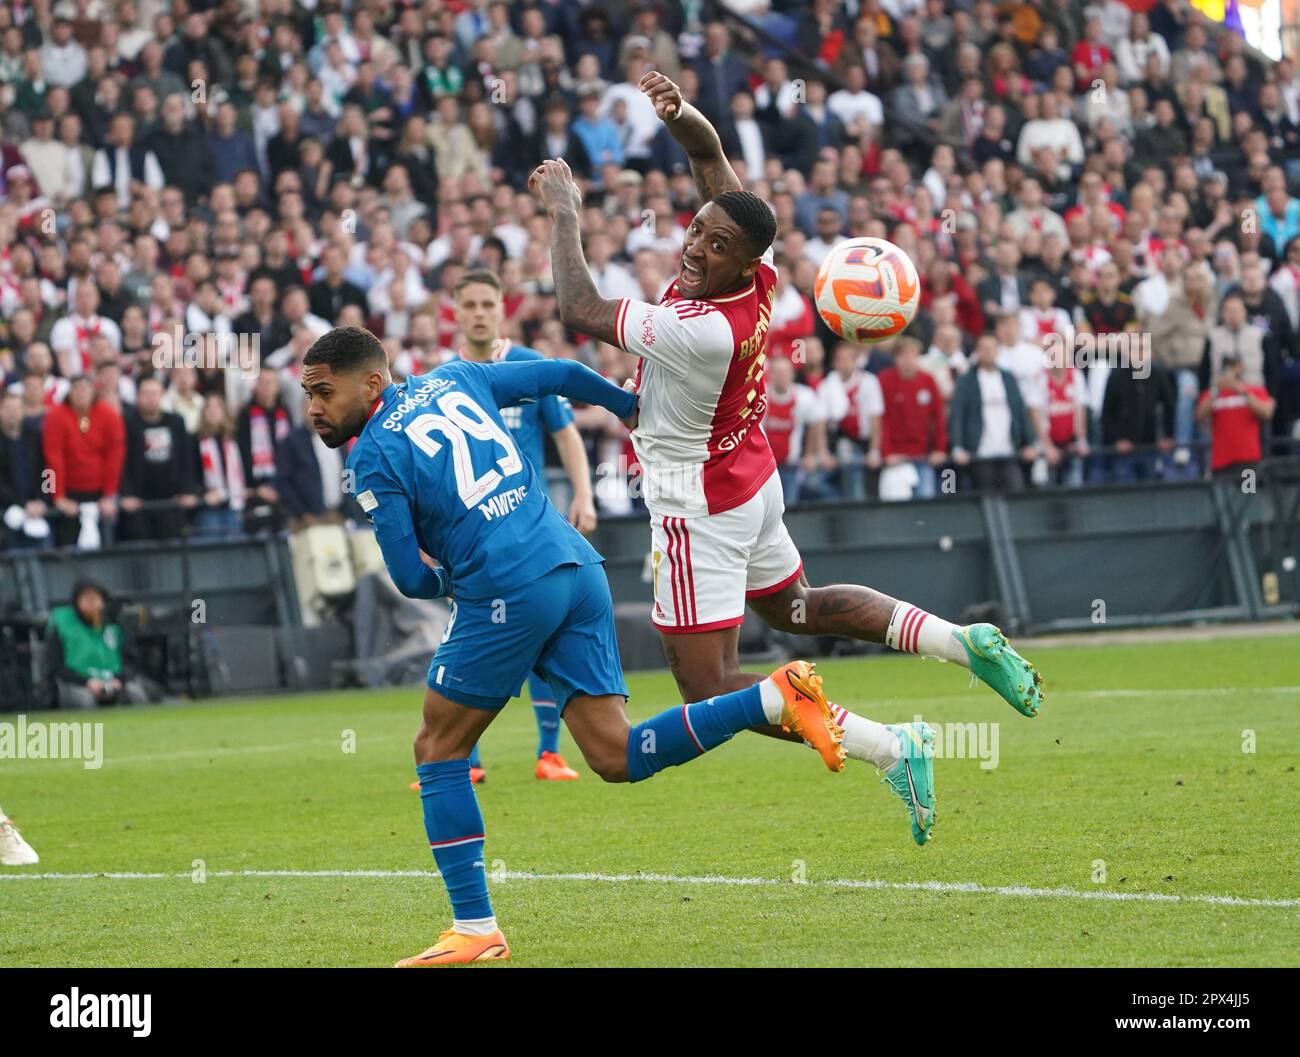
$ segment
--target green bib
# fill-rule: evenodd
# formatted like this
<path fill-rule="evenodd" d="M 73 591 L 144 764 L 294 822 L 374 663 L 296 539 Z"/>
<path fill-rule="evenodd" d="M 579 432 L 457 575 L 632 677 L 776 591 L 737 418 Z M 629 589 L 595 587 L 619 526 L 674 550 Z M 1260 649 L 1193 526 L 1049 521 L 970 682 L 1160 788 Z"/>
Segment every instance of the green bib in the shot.
<path fill-rule="evenodd" d="M 88 678 L 106 679 L 118 676 L 122 670 L 121 653 L 121 631 L 117 624 L 107 624 L 98 629 L 88 626 L 78 615 L 73 605 L 55 607 L 50 614 L 50 627 L 58 631 L 64 650 L 64 662 L 66 667 Z"/>

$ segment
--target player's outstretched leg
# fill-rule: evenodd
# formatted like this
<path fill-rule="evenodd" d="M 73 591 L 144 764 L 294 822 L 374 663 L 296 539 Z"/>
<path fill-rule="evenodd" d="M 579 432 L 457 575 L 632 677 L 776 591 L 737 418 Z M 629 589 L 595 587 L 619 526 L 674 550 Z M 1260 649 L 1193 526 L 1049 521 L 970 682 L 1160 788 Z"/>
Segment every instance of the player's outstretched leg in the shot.
<path fill-rule="evenodd" d="M 736 733 L 761 724 L 776 724 L 791 732 L 793 740 L 805 740 L 814 747 L 832 772 L 843 768 L 842 730 L 835 722 L 812 663 L 795 660 L 749 686 L 703 700 L 670 708 L 639 724 L 629 725 L 622 697 L 577 695 L 565 707 L 564 719 L 586 761 L 603 780 L 611 782 L 640 782 L 669 767 L 687 763 L 731 739 Z"/>
<path fill-rule="evenodd" d="M 416 738 L 415 748 L 425 827 L 430 846 L 450 899 L 453 913 L 452 928 L 441 933 L 437 943 L 418 955 L 398 962 L 396 967 L 419 968 L 509 958 L 509 948 L 495 918 L 489 898 L 483 852 L 486 831 L 470 777 L 469 753 L 496 713 L 455 703 L 432 690 L 426 691 L 424 719 Z"/>
<path fill-rule="evenodd" d="M 952 662 L 968 668 L 1020 713 L 1033 718 L 1044 700 L 1041 677 L 1036 668 L 1011 646 L 1002 632 L 991 624 L 954 625 L 915 606 L 858 585 L 834 585 L 813 589 L 802 574 L 797 581 L 772 594 L 749 598 L 749 604 L 767 624 L 779 630 L 808 635 L 839 635 L 885 644 L 897 650 Z"/>
<path fill-rule="evenodd" d="M 1031 718 L 1037 715 L 1045 698 L 1042 689 L 1042 678 L 1035 666 L 1017 652 L 1000 629 L 989 623 L 979 623 L 953 629 L 952 635 L 960 644 L 972 672 L 1021 713 Z"/>
<path fill-rule="evenodd" d="M 39 863 L 39 857 L 32 847 L 26 842 L 11 821 L 0 807 L 0 864 L 10 866 L 33 865 Z"/>
<path fill-rule="evenodd" d="M 761 681 L 762 676 L 740 670 L 738 647 L 738 628 L 733 627 L 687 635 L 664 635 L 663 642 L 669 665 L 684 699 L 704 699 L 710 695 L 738 690 Z M 890 772 L 904 756 L 905 746 L 898 729 L 853 713 L 831 702 L 831 713 L 837 725 L 843 730 L 842 747 L 847 758 L 860 760 L 883 772 Z M 751 727 L 754 732 L 771 737 L 799 742 L 805 740 L 777 723 L 765 722 Z"/>
<path fill-rule="evenodd" d="M 929 841 L 936 820 L 933 769 L 933 751 L 934 731 L 925 723 L 913 722 L 908 724 L 889 725 L 888 729 L 896 735 L 902 748 L 900 760 L 885 772 L 882 782 L 887 782 L 903 802 L 909 813 L 913 839 L 920 846 Z"/>
<path fill-rule="evenodd" d="M 535 776 L 538 780 L 559 781 L 571 781 L 579 778 L 579 774 L 559 753 L 560 711 L 554 699 L 555 695 L 547 683 L 536 674 L 529 674 L 529 690 L 538 731 L 538 746 Z"/>

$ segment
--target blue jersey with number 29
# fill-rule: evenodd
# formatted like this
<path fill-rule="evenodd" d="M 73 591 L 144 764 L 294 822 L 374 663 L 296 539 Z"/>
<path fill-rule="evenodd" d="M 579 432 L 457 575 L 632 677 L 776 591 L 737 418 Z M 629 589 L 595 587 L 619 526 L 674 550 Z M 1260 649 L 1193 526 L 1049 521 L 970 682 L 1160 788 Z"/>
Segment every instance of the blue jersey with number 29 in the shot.
<path fill-rule="evenodd" d="M 543 470 L 545 458 L 545 435 L 554 434 L 575 420 L 572 409 L 562 396 L 552 395 L 517 406 L 506 406 L 501 408 L 502 419 L 520 446 L 522 453 L 539 473 Z M 506 363 L 545 360 L 541 353 L 521 345 L 511 345 L 497 362 Z"/>
<path fill-rule="evenodd" d="M 606 407 L 625 418 L 635 406 L 635 398 L 575 361 L 538 359 L 486 364 L 459 360 L 386 389 L 346 461 L 358 502 L 372 522 L 389 570 L 402 593 L 422 598 L 451 593 L 467 599 L 488 599 L 533 581 L 560 566 L 597 564 L 604 559 L 551 505 L 529 459 L 523 455 L 497 409 L 557 394 Z M 437 560 L 451 579 L 426 568 L 419 562 L 419 549 Z"/>

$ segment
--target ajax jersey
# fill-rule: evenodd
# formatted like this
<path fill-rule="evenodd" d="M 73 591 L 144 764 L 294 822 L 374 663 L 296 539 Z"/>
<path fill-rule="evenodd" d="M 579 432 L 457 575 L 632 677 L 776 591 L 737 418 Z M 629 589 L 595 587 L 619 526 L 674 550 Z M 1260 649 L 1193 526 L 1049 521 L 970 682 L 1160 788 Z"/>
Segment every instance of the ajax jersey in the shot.
<path fill-rule="evenodd" d="M 652 515 L 683 517 L 720 513 L 739 506 L 755 495 L 775 470 L 775 461 L 760 424 L 766 404 L 764 381 L 768 330 L 777 274 L 769 248 L 748 286 L 737 293 L 705 301 L 677 297 L 675 281 L 657 305 L 628 299 L 620 300 L 616 326 L 619 347 L 641 358 L 635 383 L 641 399 L 638 426 L 631 438 L 644 475 L 644 497 Z"/>

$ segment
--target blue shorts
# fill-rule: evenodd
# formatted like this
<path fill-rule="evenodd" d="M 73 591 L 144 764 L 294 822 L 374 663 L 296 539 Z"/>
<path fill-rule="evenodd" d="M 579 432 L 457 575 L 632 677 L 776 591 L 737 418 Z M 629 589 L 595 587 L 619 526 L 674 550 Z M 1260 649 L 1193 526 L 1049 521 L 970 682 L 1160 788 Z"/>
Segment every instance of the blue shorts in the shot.
<path fill-rule="evenodd" d="M 574 695 L 629 695 L 621 667 L 608 582 L 602 564 L 561 566 L 525 586 L 505 592 L 496 599 L 460 599 L 453 604 L 451 619 L 429 668 L 428 686 L 449 699 L 470 707 L 498 710 L 519 693 L 524 682 L 534 671 L 551 691 L 541 697 L 554 701 L 561 711 Z"/>

